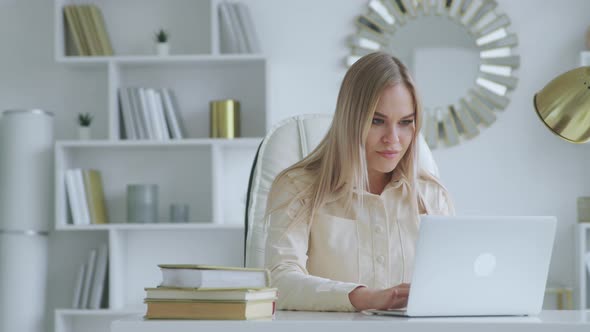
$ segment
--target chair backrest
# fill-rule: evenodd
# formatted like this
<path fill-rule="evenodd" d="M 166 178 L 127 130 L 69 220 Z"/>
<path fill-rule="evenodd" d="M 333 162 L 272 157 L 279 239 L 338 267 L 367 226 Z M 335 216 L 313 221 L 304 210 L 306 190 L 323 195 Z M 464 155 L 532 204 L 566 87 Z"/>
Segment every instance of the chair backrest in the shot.
<path fill-rule="evenodd" d="M 259 147 L 252 167 L 249 182 L 246 206 L 245 227 L 245 254 L 244 263 L 245 267 L 264 267 L 266 234 L 264 223 L 264 218 L 266 210 L 267 198 L 273 181 L 280 172 L 303 158 L 316 147 L 323 138 L 331 125 L 332 115 L 328 114 L 307 114 L 292 117 L 284 120 L 274 126 L 268 133 Z M 422 135 L 419 135 L 419 166 L 438 177 L 438 170 L 431 153 Z"/>

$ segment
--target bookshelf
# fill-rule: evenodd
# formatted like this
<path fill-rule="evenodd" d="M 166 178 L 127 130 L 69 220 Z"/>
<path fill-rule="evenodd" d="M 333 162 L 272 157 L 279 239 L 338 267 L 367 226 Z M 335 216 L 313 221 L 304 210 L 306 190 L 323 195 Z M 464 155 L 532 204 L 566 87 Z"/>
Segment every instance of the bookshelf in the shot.
<path fill-rule="evenodd" d="M 145 313 L 143 288 L 158 285 L 160 273 L 156 265 L 162 263 L 193 263 L 241 266 L 243 258 L 243 221 L 247 186 L 251 164 L 268 126 L 267 93 L 267 58 L 262 54 L 220 54 L 217 6 L 222 0 L 54 0 L 54 56 L 56 62 L 82 72 L 89 68 L 106 73 L 106 86 L 94 98 L 85 102 L 103 105 L 107 120 L 104 132 L 92 133 L 101 139 L 85 141 L 69 140 L 55 142 L 55 229 L 63 236 L 92 239 L 92 243 L 108 242 L 108 287 L 109 307 L 99 310 L 59 308 L 54 311 L 54 328 L 56 332 L 95 331 L 109 331 L 111 321 L 128 315 Z M 176 96 L 188 138 L 180 140 L 127 140 L 121 138 L 118 99 L 118 88 L 132 86 L 172 89 Z M 64 5 L 93 3 L 100 8 L 115 55 L 110 56 L 67 56 L 65 52 Z M 69 214 L 64 176 L 66 170 L 73 168 L 94 168 L 101 172 L 109 222 L 103 225 L 74 225 Z M 157 183 L 159 188 L 159 222 L 151 224 L 126 224 L 126 185 L 133 183 Z M 232 98 L 239 100 L 241 105 L 241 139 L 209 139 L 209 100 Z M 170 32 L 171 54 L 166 56 L 155 55 L 153 33 L 161 27 Z M 168 223 L 170 203 L 189 203 L 189 223 Z M 77 267 L 85 261 L 71 262 L 72 269 L 60 272 L 75 275 Z M 89 244 L 79 244 L 81 250 L 87 251 Z M 73 290 L 63 297 L 73 297 Z"/>
<path fill-rule="evenodd" d="M 587 268 L 584 261 L 584 255 L 590 252 L 590 223 L 579 223 L 575 225 L 576 243 L 576 264 L 575 262 L 577 278 L 577 303 L 578 309 L 585 310 L 590 309 L 590 273 Z M 580 54 L 580 66 L 590 66 L 590 51 L 582 51 Z"/>

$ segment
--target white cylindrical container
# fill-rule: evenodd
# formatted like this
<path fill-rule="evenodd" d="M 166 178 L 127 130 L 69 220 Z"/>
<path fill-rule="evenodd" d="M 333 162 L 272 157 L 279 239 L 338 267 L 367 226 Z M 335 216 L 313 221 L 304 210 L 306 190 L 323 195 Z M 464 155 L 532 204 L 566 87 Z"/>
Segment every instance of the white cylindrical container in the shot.
<path fill-rule="evenodd" d="M 45 233 L 13 231 L 0 231 L 0 331 L 46 332 L 45 320 L 47 272 L 48 237 Z"/>
<path fill-rule="evenodd" d="M 54 141 L 53 114 L 40 110 L 10 110 L 3 112 L 0 121 L 0 230 L 49 231 L 53 218 L 53 149 Z"/>

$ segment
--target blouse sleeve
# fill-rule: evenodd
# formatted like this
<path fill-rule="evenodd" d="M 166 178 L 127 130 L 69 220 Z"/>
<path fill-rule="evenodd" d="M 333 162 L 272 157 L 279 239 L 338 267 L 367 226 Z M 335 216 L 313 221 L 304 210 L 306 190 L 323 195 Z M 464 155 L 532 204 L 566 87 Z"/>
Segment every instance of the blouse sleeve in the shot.
<path fill-rule="evenodd" d="M 293 218 L 302 205 L 300 202 L 292 202 L 295 197 L 297 190 L 293 183 L 289 183 L 288 179 L 278 184 L 279 188 L 270 191 L 277 193 L 276 197 L 269 197 L 267 208 L 271 213 L 267 213 L 267 238 L 265 252 L 266 268 L 270 270 L 272 287 L 276 287 L 279 293 L 277 304 L 278 309 L 321 311 L 355 311 L 347 295 L 361 284 L 341 282 L 310 275 L 306 268 L 310 228 L 309 223 L 305 221 L 293 223 Z"/>

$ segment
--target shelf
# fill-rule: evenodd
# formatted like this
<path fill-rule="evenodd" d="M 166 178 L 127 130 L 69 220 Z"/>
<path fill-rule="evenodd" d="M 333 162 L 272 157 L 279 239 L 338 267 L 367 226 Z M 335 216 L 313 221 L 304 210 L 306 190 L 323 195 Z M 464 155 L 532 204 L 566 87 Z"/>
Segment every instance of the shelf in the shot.
<path fill-rule="evenodd" d="M 106 224 L 84 225 L 61 225 L 56 227 L 57 230 L 72 231 L 94 231 L 117 230 L 127 230 L 150 231 L 177 230 L 229 230 L 244 231 L 244 225 L 238 224 L 224 224 L 202 223 L 178 223 L 134 224 L 122 224 Z"/>
<path fill-rule="evenodd" d="M 128 55 L 106 56 L 65 56 L 57 58 L 58 63 L 86 66 L 105 65 L 110 63 L 117 64 L 131 65 L 136 64 L 187 64 L 185 63 L 206 65 L 217 64 L 241 64 L 251 62 L 265 61 L 265 56 L 261 54 L 221 54 L 217 55 L 209 54 L 195 54 L 193 55 L 171 55 L 167 56 L 147 55 Z"/>
<path fill-rule="evenodd" d="M 205 146 L 243 147 L 258 147 L 263 138 L 246 138 L 226 139 L 204 138 L 196 138 L 194 139 L 170 140 L 165 141 L 153 140 L 66 140 L 56 141 L 56 147 L 69 148 L 91 148 L 95 147 L 100 148 L 114 148 L 137 147 L 152 147 Z"/>

